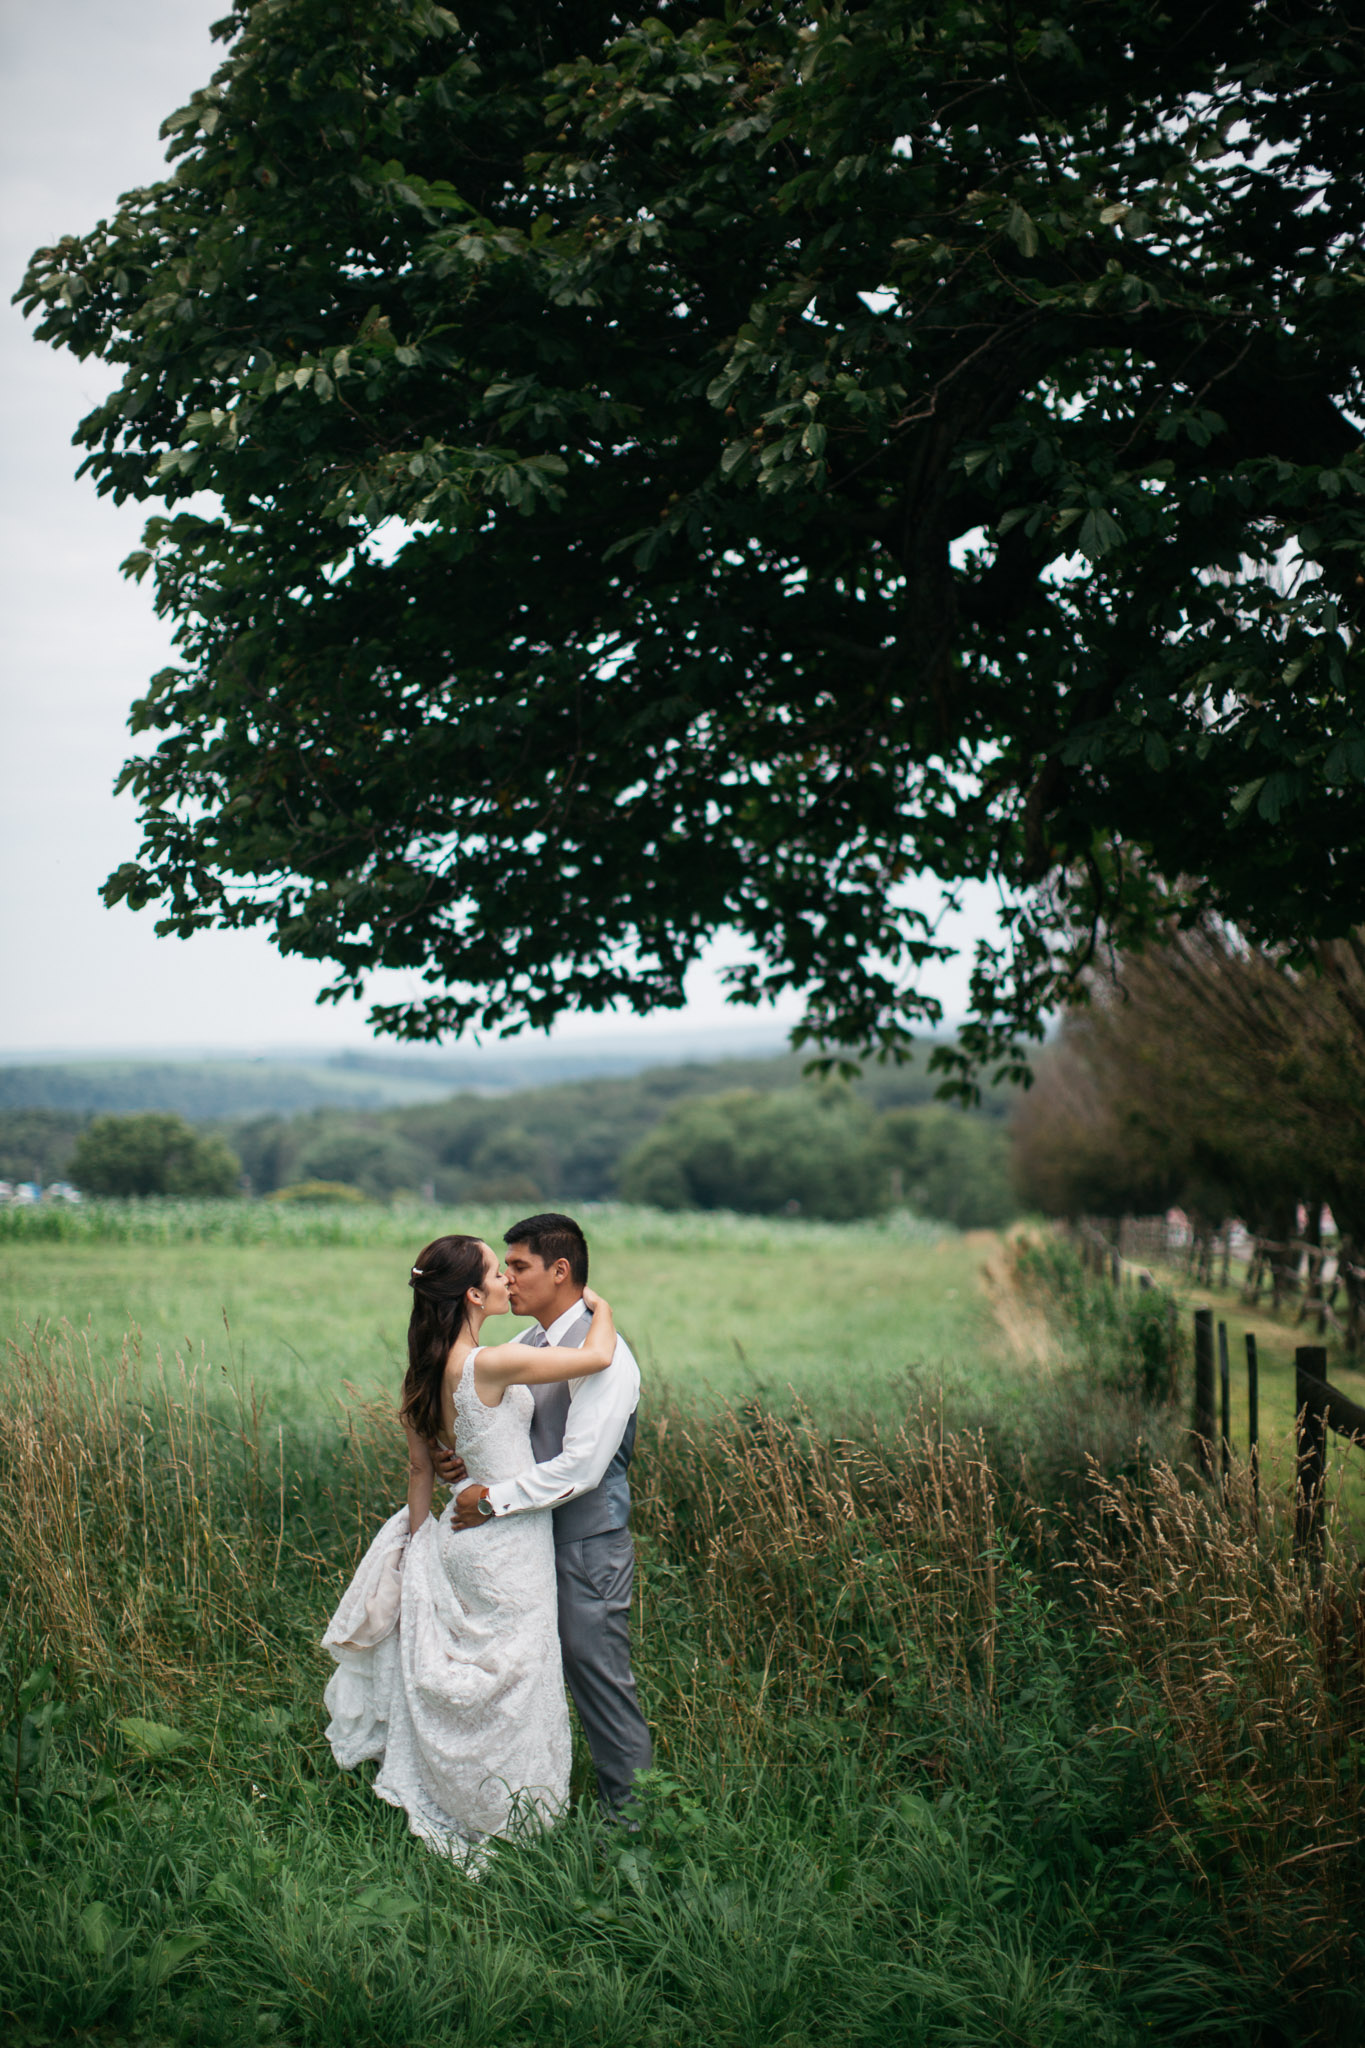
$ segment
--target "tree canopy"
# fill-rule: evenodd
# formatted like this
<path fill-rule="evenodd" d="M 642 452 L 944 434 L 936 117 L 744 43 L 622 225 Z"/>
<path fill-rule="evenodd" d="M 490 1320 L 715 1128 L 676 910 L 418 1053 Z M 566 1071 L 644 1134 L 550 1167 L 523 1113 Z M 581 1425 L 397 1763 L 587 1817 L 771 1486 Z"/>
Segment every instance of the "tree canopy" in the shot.
<path fill-rule="evenodd" d="M 44 339 L 120 368 L 123 381 L 78 429 L 99 489 L 163 504 L 133 562 L 175 623 L 178 657 L 133 709 L 143 850 L 108 882 L 109 899 L 162 906 L 162 930 L 264 924 L 282 950 L 332 964 L 339 994 L 382 966 L 419 971 L 430 993 L 374 1013 L 400 1036 L 546 1024 L 568 1008 L 679 1005 L 686 968 L 721 928 L 750 941 L 737 998 L 800 991 L 815 1042 L 892 1049 L 936 1011 L 915 978 L 938 944 L 909 880 L 997 882 L 1009 936 L 979 955 L 965 1059 L 1001 1050 L 1074 986 L 1100 935 L 1135 944 L 1154 918 L 1215 907 L 1267 943 L 1343 931 L 1358 912 L 1365 872 L 1361 691 L 1364 24 L 1347 4 L 1229 0 L 1167 13 L 1140 0 L 892 0 L 660 7 L 645 18 L 582 0 L 489 1 L 460 20 L 428 0 L 265 0 L 227 15 L 223 68 L 166 126 L 174 171 L 87 234 L 35 255 L 23 292 Z"/>
<path fill-rule="evenodd" d="M 769 1094 L 739 1090 L 686 1102 L 675 1108 L 623 1163 L 621 1180 L 624 1199 L 672 1210 L 726 1209 L 744 1213 L 798 1212 L 833 1220 L 848 1220 L 886 1207 L 886 1169 L 872 1142 L 872 1120 L 866 1109 L 838 1090 L 823 1093 L 800 1089 Z"/>

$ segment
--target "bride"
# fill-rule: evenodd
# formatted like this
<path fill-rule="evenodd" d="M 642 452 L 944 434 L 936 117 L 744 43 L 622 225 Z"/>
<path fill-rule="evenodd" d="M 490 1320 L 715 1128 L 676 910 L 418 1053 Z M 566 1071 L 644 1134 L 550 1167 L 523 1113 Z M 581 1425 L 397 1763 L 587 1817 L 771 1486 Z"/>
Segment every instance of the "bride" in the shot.
<path fill-rule="evenodd" d="M 552 1819 L 567 1803 L 570 1739 L 557 1629 L 556 1584 L 551 1509 L 498 1518 L 472 1536 L 453 1527 L 450 1507 L 433 1520 L 434 1444 L 457 1445 L 473 1481 L 508 1477 L 531 1466 L 532 1385 L 600 1373 L 612 1360 L 616 1334 L 607 1302 L 584 1290 L 594 1320 L 581 1348 L 478 1343 L 484 1319 L 508 1312 L 508 1287 L 493 1249 L 477 1238 L 447 1235 L 428 1244 L 411 1270 L 413 1300 L 400 1414 L 408 1443 L 408 1502 L 379 1530 L 322 1639 L 338 1665 L 325 1691 L 331 1749 L 343 1769 L 376 1760 L 375 1794 L 406 1811 L 412 1832 L 436 1849 L 462 1856 L 485 1837 L 508 1833 L 520 1818 Z"/>

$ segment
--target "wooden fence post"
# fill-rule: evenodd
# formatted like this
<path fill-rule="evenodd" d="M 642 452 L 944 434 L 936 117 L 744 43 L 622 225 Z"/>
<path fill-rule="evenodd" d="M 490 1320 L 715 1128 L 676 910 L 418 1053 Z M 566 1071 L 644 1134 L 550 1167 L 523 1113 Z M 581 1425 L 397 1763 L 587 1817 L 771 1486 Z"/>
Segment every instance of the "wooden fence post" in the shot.
<path fill-rule="evenodd" d="M 1230 1377 L 1227 1324 L 1220 1320 L 1218 1324 L 1218 1361 L 1221 1401 L 1221 1473 L 1225 1485 L 1229 1474 L 1231 1421 L 1230 1400 Z"/>
<path fill-rule="evenodd" d="M 1245 1339 L 1247 1363 L 1249 1455 L 1254 1502 L 1259 1500 L 1258 1383 L 1258 1365 L 1257 1342 L 1254 1333 L 1248 1332 Z"/>
<path fill-rule="evenodd" d="M 1326 1419 L 1323 1395 L 1326 1370 L 1326 1347 L 1308 1346 L 1295 1349 L 1297 1437 L 1295 1547 L 1300 1552 L 1308 1552 L 1314 1560 L 1321 1556 L 1326 1437 Z"/>
<path fill-rule="evenodd" d="M 1204 1308 L 1194 1311 L 1195 1391 L 1193 1427 L 1196 1453 L 1202 1475 L 1206 1478 L 1211 1477 L 1213 1468 L 1212 1451 L 1215 1427 L 1214 1408 L 1213 1317 L 1211 1309 Z"/>

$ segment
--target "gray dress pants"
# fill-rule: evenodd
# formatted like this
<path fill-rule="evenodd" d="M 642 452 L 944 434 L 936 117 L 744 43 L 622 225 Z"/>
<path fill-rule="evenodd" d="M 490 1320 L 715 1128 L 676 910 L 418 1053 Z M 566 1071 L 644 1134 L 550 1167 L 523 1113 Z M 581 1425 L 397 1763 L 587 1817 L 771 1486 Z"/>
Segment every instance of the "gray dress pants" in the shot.
<path fill-rule="evenodd" d="M 560 1637 L 566 1680 L 586 1734 L 596 1770 L 600 1803 L 610 1813 L 618 1813 L 631 1798 L 635 1772 L 650 1767 L 652 1750 L 648 1730 L 640 1710 L 630 1662 L 629 1622 L 634 1570 L 633 1538 L 628 1527 L 556 1545 Z"/>

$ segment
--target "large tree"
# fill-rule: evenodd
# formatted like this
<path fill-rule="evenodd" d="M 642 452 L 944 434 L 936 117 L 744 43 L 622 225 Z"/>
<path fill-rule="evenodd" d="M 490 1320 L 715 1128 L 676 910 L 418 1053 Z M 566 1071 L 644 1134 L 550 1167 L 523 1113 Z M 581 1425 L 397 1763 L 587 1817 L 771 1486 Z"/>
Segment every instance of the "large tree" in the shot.
<path fill-rule="evenodd" d="M 46 340 L 124 367 L 123 382 L 78 430 L 101 490 L 165 502 L 132 568 L 152 572 L 181 656 L 133 709 L 145 845 L 107 893 L 163 907 L 163 930 L 263 923 L 282 950 L 335 964 L 339 992 L 380 966 L 421 970 L 429 998 L 377 1011 L 382 1027 L 412 1036 L 549 1021 L 567 1007 L 678 1004 L 688 963 L 725 926 L 752 941 L 738 996 L 801 990 L 815 1038 L 887 1046 L 934 1010 L 914 988 L 933 935 L 905 898 L 910 877 L 999 882 L 1011 941 L 979 962 L 971 1053 L 1002 1045 L 1070 987 L 1100 933 L 1132 944 L 1154 916 L 1212 904 L 1266 941 L 1335 933 L 1358 916 L 1365 876 L 1365 750 L 1358 627 L 1365 555 L 1360 379 L 1365 315 L 1365 25 L 1349 4 L 1231 0 L 1164 13 L 1141 0 L 866 0 L 866 4 L 662 4 L 646 19 L 585 0 L 486 0 L 457 19 L 428 0 L 262 0 L 219 25 L 229 53 L 214 82 L 167 123 L 175 171 L 87 234 L 36 255 L 24 290 Z"/>

